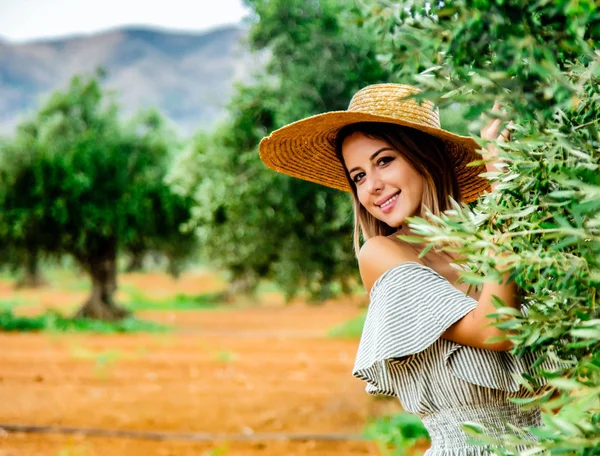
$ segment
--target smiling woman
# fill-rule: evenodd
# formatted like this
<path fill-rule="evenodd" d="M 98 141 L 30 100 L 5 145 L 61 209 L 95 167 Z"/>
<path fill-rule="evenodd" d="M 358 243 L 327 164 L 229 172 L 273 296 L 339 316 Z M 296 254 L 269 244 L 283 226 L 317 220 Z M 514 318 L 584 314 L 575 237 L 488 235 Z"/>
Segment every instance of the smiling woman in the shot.
<path fill-rule="evenodd" d="M 471 444 L 460 425 L 466 422 L 489 425 L 498 435 L 508 432 L 511 426 L 535 426 L 540 424 L 540 409 L 521 410 L 511 401 L 540 393 L 521 385 L 515 377 L 523 373 L 529 374 L 535 357 L 518 358 L 507 352 L 512 346 L 488 316 L 495 312 L 494 295 L 503 300 L 506 306 L 519 309 L 518 289 L 513 282 L 484 282 L 480 294 L 467 295 L 466 284 L 460 282 L 454 262 L 461 259 L 432 248 L 421 257 L 413 246 L 400 240 L 399 235 L 415 235 L 405 221 L 410 217 L 441 213 L 450 207 L 451 199 L 469 203 L 489 188 L 489 182 L 478 175 L 494 166 L 493 151 L 489 151 L 492 159 L 489 164 L 467 167 L 468 163 L 481 158 L 474 140 L 441 129 L 437 112 L 431 102 L 413 99 L 418 89 L 400 84 L 380 84 L 366 87 L 355 94 L 347 111 L 330 112 L 299 121 L 277 130 L 260 143 L 260 156 L 268 166 L 280 172 L 352 193 L 355 212 L 355 243 L 362 280 L 371 298 L 353 372 L 356 377 L 365 381 L 368 393 L 397 396 L 406 411 L 420 416 L 433 440 L 428 455 L 471 456 L 489 454 L 489 449 Z M 485 128 L 484 139 L 497 139 L 497 128 Z M 360 246 L 360 236 L 366 241 Z"/>

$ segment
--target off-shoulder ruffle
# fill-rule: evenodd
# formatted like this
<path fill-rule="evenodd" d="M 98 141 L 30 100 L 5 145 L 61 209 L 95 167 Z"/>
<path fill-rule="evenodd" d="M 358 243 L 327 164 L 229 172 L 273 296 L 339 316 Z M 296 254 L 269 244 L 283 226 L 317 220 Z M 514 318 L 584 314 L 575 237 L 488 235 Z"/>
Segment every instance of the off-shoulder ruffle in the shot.
<path fill-rule="evenodd" d="M 395 379 L 402 377 L 404 386 L 415 382 L 415 390 L 420 390 L 417 384 L 424 373 L 420 364 L 424 362 L 419 354 L 434 344 L 449 327 L 476 307 L 477 302 L 452 286 L 447 280 L 432 269 L 415 262 L 405 262 L 387 271 L 377 280 L 371 291 L 371 302 L 368 309 L 353 371 L 354 376 L 367 382 L 366 390 L 371 394 L 398 396 Z M 448 341 L 445 345 L 444 361 L 449 371 L 456 377 L 471 384 L 512 393 L 519 391 L 521 385 L 518 379 L 522 373 L 534 374 L 530 367 L 538 356 L 530 353 L 520 358 L 508 352 L 494 351 L 471 347 Z M 558 367 L 556 363 L 547 360 L 539 369 L 554 370 Z M 544 384 L 544 379 L 539 379 L 540 386 Z"/>
<path fill-rule="evenodd" d="M 547 371 L 552 372 L 565 367 L 566 365 L 546 358 L 535 370 L 531 367 L 536 361 L 539 355 L 538 353 L 526 353 L 521 358 L 505 351 L 494 351 L 476 348 L 453 343 L 452 347 L 446 351 L 445 358 L 446 365 L 455 376 L 474 385 L 510 392 L 518 392 L 521 387 L 520 377 L 525 374 L 536 378 L 537 387 L 545 386 L 547 382 L 546 377 L 538 376 L 540 371 Z"/>
<path fill-rule="evenodd" d="M 376 282 L 371 291 L 371 299 L 359 345 L 353 375 L 367 382 L 367 391 L 372 394 L 397 395 L 392 381 L 393 371 L 402 371 L 410 361 L 404 358 L 420 353 L 433 344 L 454 323 L 459 320 L 476 307 L 477 302 L 454 287 L 443 277 L 432 269 L 415 262 L 404 262 L 385 272 Z"/>

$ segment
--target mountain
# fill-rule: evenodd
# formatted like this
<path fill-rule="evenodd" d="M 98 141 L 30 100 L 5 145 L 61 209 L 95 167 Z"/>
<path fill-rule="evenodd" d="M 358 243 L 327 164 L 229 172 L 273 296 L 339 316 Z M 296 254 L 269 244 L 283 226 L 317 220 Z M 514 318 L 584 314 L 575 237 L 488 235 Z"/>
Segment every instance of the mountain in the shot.
<path fill-rule="evenodd" d="M 180 33 L 144 28 L 121 28 L 97 34 L 21 44 L 0 41 L 0 134 L 9 134 L 21 118 L 36 109 L 52 91 L 66 86 L 73 75 L 94 72 L 99 66 L 108 71 L 106 87 L 117 92 L 117 99 L 125 114 L 130 114 L 141 108 L 155 107 L 172 120 L 181 133 L 190 134 L 200 129 L 209 130 L 223 113 L 233 89 L 233 82 L 247 80 L 256 65 L 253 57 L 243 44 L 248 29 L 231 26 L 216 29 L 202 34 Z"/>

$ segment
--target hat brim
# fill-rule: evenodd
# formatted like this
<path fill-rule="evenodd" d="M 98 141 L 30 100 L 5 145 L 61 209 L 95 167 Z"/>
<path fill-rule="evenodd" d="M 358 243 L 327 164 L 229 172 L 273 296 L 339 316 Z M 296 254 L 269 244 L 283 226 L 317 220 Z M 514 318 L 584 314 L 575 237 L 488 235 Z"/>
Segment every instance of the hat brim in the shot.
<path fill-rule="evenodd" d="M 273 132 L 260 142 L 259 150 L 262 161 L 270 168 L 281 173 L 312 182 L 348 192 L 353 191 L 347 179 L 343 165 L 336 156 L 335 138 L 340 129 L 348 125 L 363 122 L 380 122 L 394 124 L 416 129 L 440 139 L 445 149 L 452 159 L 462 201 L 467 202 L 475 200 L 478 195 L 489 188 L 488 180 L 479 176 L 486 171 L 485 165 L 467 166 L 470 162 L 482 159 L 478 151 L 480 147 L 472 138 L 454 134 L 442 129 L 434 128 L 391 117 L 351 111 L 333 111 L 303 119 L 285 126 Z"/>

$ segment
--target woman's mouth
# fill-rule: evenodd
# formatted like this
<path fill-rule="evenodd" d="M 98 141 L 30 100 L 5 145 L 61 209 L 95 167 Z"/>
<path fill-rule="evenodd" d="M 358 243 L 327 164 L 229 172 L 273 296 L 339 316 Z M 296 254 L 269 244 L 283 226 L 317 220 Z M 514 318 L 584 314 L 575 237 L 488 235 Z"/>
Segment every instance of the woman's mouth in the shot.
<path fill-rule="evenodd" d="M 379 206 L 383 213 L 388 214 L 386 213 L 392 212 L 391 211 L 395 205 L 398 198 L 401 192 L 399 190 L 399 192 L 393 195 L 382 203 Z"/>

